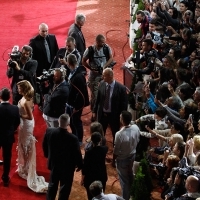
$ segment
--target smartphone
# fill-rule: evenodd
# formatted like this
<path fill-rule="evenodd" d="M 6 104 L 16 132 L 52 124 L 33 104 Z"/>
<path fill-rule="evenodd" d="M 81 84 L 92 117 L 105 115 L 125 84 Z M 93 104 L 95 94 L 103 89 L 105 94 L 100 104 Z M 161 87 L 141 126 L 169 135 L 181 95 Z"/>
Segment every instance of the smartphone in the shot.
<path fill-rule="evenodd" d="M 189 118 L 190 123 L 193 123 L 193 115 L 191 114 L 190 113 Z"/>

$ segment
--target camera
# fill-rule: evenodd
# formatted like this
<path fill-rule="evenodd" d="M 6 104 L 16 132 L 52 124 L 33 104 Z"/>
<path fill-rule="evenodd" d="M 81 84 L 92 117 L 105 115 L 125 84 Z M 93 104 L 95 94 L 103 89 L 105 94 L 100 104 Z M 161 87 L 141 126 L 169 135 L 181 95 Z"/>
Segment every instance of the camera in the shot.
<path fill-rule="evenodd" d="M 42 82 L 49 80 L 50 82 L 53 78 L 54 74 L 54 69 L 49 69 L 48 71 L 44 69 L 41 76 L 39 77 L 37 77 L 37 81 Z"/>
<path fill-rule="evenodd" d="M 19 50 L 19 46 L 15 45 L 12 49 L 12 51 L 13 52 L 9 53 L 10 58 L 8 64 L 9 67 L 11 68 L 15 68 L 16 64 L 12 61 L 20 62 L 19 61 L 21 57 L 21 52 Z"/>

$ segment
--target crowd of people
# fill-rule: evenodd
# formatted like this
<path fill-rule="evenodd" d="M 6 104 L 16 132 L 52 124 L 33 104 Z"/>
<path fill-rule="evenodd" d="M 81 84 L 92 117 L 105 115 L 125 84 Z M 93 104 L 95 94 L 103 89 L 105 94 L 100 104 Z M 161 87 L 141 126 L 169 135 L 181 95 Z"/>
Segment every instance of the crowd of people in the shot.
<path fill-rule="evenodd" d="M 200 195 L 200 186 L 199 181 L 200 175 L 198 158 L 199 154 L 200 129 L 199 125 L 200 121 L 199 109 L 200 101 L 200 75 L 199 32 L 200 6 L 199 1 L 194 0 L 186 1 L 168 1 L 162 0 L 152 2 L 144 1 L 145 10 L 140 10 L 136 12 L 136 19 L 139 24 L 140 22 L 141 36 L 134 41 L 138 44 L 138 50 L 127 61 L 133 64 L 128 68 L 134 73 L 134 79 L 135 89 L 132 94 L 134 96 L 131 107 L 137 111 L 137 115 L 135 122 L 140 128 L 140 138 L 156 138 L 159 146 L 142 149 L 146 151 L 152 170 L 152 174 L 158 179 L 158 183 L 162 188 L 161 198 L 166 200 L 197 199 Z"/>

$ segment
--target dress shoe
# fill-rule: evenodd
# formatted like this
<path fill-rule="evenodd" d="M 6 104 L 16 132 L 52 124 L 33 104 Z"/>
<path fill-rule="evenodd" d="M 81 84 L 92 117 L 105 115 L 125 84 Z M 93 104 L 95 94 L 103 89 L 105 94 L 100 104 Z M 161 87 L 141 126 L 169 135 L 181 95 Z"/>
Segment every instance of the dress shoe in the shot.
<path fill-rule="evenodd" d="M 3 161 L 1 159 L 0 161 L 0 165 L 3 165 Z"/>
<path fill-rule="evenodd" d="M 4 187 L 8 187 L 10 182 L 10 178 L 9 177 L 8 181 L 3 181 L 3 185 Z"/>

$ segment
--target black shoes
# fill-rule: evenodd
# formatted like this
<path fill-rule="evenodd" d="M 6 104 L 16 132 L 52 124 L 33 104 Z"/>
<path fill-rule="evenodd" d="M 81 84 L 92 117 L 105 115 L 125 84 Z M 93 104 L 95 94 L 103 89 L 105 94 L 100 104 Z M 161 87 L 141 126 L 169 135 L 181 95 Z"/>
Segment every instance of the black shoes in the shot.
<path fill-rule="evenodd" d="M 10 178 L 9 177 L 8 181 L 3 181 L 3 185 L 4 187 L 8 187 L 10 182 Z"/>
<path fill-rule="evenodd" d="M 3 165 L 3 161 L 1 159 L 0 161 L 0 165 Z"/>

